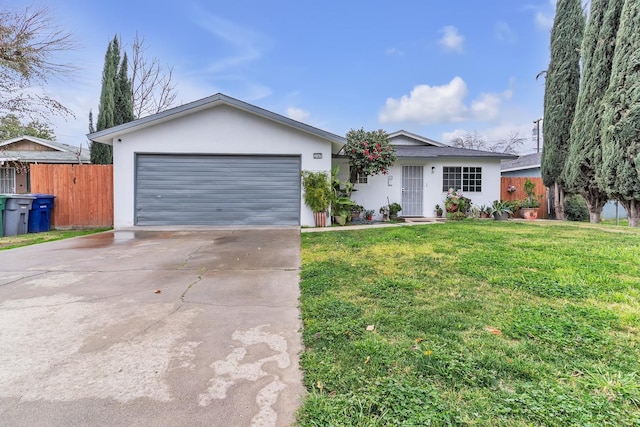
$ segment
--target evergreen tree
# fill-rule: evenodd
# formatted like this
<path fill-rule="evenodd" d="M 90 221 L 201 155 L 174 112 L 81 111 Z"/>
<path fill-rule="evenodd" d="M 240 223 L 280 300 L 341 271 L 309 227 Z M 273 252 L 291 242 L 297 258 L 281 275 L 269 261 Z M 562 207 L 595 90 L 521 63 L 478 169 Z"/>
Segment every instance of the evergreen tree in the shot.
<path fill-rule="evenodd" d="M 600 181 L 610 196 L 618 200 L 626 208 L 630 226 L 637 227 L 640 214 L 640 45 L 640 3 L 636 0 L 624 0 L 617 37 L 610 82 L 603 101 L 604 111 L 602 117 L 602 164 L 599 175 Z"/>
<path fill-rule="evenodd" d="M 116 35 L 113 40 L 109 43 L 105 57 L 105 63 L 103 72 L 101 96 L 96 127 L 98 131 L 122 124 L 134 120 L 131 83 L 128 74 L 128 61 L 126 53 L 120 62 L 120 41 Z M 112 164 L 112 147 L 108 145 L 99 143 L 91 143 L 91 162 L 98 164 Z"/>
<path fill-rule="evenodd" d="M 563 178 L 568 191 L 581 194 L 585 199 L 590 215 L 590 222 L 598 224 L 603 207 L 609 196 L 596 180 L 597 170 L 600 166 L 602 157 L 601 126 L 602 101 L 610 80 L 616 35 L 619 24 L 620 14 L 624 0 L 593 0 L 591 4 L 591 13 L 585 32 L 581 50 L 583 70 L 581 86 L 570 136 L 569 151 Z"/>
<path fill-rule="evenodd" d="M 98 131 L 112 127 L 114 122 L 115 100 L 115 81 L 119 59 L 119 49 L 117 37 L 108 44 L 103 71 L 101 92 L 96 129 Z M 112 147 L 103 143 L 92 142 L 90 148 L 90 154 L 91 162 L 95 164 L 112 164 Z"/>
<path fill-rule="evenodd" d="M 128 61 L 127 54 L 124 53 L 123 57 L 116 80 L 115 87 L 115 102 L 114 125 L 117 125 L 129 122 L 134 120 L 133 102 L 131 82 L 128 76 Z"/>
<path fill-rule="evenodd" d="M 579 90 L 580 78 L 579 61 L 585 18 L 582 12 L 580 0 L 558 0 L 554 22 L 551 34 L 551 59 L 547 70 L 545 87 L 543 132 L 545 136 L 541 167 L 542 177 L 546 186 L 554 188 L 556 219 L 564 219 L 564 195 L 562 175 L 568 151 L 570 131 Z"/>

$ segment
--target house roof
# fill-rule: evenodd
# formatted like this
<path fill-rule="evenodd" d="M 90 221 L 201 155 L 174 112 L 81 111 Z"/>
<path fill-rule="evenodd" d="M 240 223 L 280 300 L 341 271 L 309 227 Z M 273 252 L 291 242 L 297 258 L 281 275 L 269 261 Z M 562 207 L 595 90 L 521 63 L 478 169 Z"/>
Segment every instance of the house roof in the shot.
<path fill-rule="evenodd" d="M 446 144 L 412 133 L 405 130 L 400 130 L 389 134 L 389 139 L 392 140 L 395 138 L 403 136 L 412 140 L 414 140 L 414 142 L 431 145 L 439 147 L 446 147 Z"/>
<path fill-rule="evenodd" d="M 463 157 L 503 159 L 512 159 L 517 157 L 510 154 L 460 148 L 452 147 L 440 142 L 415 134 L 402 130 L 400 130 L 389 134 L 389 142 L 394 148 L 397 157 L 402 158 L 420 158 Z M 345 153 L 341 152 L 333 157 L 343 157 Z M 405 141 L 400 142 L 402 137 L 405 137 Z M 398 142 L 394 144 L 394 138 Z"/>
<path fill-rule="evenodd" d="M 220 105 L 227 105 L 256 115 L 264 118 L 296 129 L 306 133 L 314 135 L 340 145 L 347 143 L 345 138 L 275 113 L 228 96 L 220 93 L 149 116 L 145 117 L 120 125 L 96 132 L 87 135 L 90 140 L 111 145 L 114 138 L 158 124 L 172 120 L 190 114 Z"/>
<path fill-rule="evenodd" d="M 90 163 L 90 158 L 89 151 L 73 146 L 32 136 L 25 135 L 0 142 L 0 161 L 21 161 L 27 163 Z M 48 150 L 44 151 L 30 150 L 10 150 L 2 148 L 21 141 L 28 141 L 53 149 L 53 151 Z"/>
<path fill-rule="evenodd" d="M 542 152 L 534 153 L 533 154 L 523 155 L 515 159 L 503 160 L 501 164 L 501 171 L 503 172 L 523 170 L 540 168 L 541 164 L 541 160 Z"/>
<path fill-rule="evenodd" d="M 398 157 L 417 157 L 426 158 L 449 157 L 472 157 L 476 158 L 480 157 L 485 158 L 510 159 L 515 158 L 512 154 L 485 151 L 451 147 L 450 146 L 404 145 L 394 145 L 394 148 Z"/>

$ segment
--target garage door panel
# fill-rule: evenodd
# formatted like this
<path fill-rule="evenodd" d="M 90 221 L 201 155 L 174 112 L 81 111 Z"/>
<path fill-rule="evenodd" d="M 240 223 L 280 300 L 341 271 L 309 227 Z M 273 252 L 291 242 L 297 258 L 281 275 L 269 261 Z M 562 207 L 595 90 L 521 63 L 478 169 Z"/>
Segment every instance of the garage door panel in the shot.
<path fill-rule="evenodd" d="M 136 225 L 300 225 L 300 156 L 236 156 L 214 155 L 151 155 L 139 154 L 136 163 Z"/>

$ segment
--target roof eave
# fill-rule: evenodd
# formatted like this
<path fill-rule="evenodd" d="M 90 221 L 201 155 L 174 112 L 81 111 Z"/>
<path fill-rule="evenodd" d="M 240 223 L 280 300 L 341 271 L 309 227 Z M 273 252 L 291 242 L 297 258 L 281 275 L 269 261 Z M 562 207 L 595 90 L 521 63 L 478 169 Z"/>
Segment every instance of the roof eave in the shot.
<path fill-rule="evenodd" d="M 114 139 L 119 136 L 192 113 L 210 108 L 219 103 L 229 105 L 244 111 L 249 112 L 270 120 L 278 122 L 306 133 L 314 135 L 328 140 L 334 143 L 343 145 L 347 142 L 345 138 L 297 121 L 236 99 L 220 93 L 149 116 L 107 129 L 88 134 L 87 137 L 92 141 L 112 145 Z"/>

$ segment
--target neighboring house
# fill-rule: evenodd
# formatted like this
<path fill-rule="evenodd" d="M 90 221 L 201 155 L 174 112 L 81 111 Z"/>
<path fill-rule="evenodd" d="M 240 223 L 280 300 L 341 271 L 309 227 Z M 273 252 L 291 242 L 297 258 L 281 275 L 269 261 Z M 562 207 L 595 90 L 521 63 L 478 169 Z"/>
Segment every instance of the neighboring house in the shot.
<path fill-rule="evenodd" d="M 520 156 L 514 159 L 507 159 L 502 161 L 501 168 L 501 175 L 507 177 L 541 177 L 541 160 L 542 152 Z"/>
<path fill-rule="evenodd" d="M 21 136 L 0 142 L 0 193 L 26 193 L 30 191 L 31 185 L 28 165 L 33 164 L 66 164 L 89 163 L 89 150 L 82 150 L 78 147 L 71 146 L 48 140 L 31 136 Z"/>
<path fill-rule="evenodd" d="M 530 154 L 520 156 L 516 159 L 504 160 L 502 162 L 502 176 L 507 177 L 541 177 L 541 164 L 542 152 Z M 616 214 L 621 218 L 626 217 L 626 212 L 620 204 L 618 207 L 616 201 L 610 201 L 603 207 L 602 218 L 615 218 Z"/>
<path fill-rule="evenodd" d="M 89 135 L 91 141 L 113 145 L 114 171 L 114 227 L 119 228 L 137 226 L 172 225 L 314 225 L 313 213 L 303 204 L 300 174 L 301 170 L 330 171 L 333 165 L 341 165 L 341 174 L 347 175 L 346 159 L 337 155 L 346 142 L 345 138 L 299 122 L 222 94 L 216 95 Z M 402 216 L 432 216 L 436 204 L 443 204 L 448 187 L 462 188 L 475 204 L 489 204 L 500 195 L 500 160 L 513 156 L 502 154 L 452 148 L 426 138 L 401 131 L 390 135 L 399 159 L 388 175 L 373 176 L 358 184 L 352 198 L 367 209 L 378 209 L 388 201 L 402 203 Z"/>
<path fill-rule="evenodd" d="M 412 217 L 435 217 L 435 205 L 443 206 L 447 191 L 451 188 L 458 189 L 476 205 L 491 205 L 494 200 L 500 199 L 500 167 L 502 159 L 510 159 L 516 157 L 509 154 L 450 147 L 444 144 L 406 131 L 401 130 L 388 135 L 390 143 L 394 147 L 398 159 L 387 175 L 378 175 L 360 178 L 351 198 L 366 209 L 374 209 L 377 214 L 382 206 L 396 202 L 402 206 L 401 216 Z M 340 169 L 339 177 L 344 180 L 349 176 L 348 160 L 339 154 L 334 162 Z"/>

